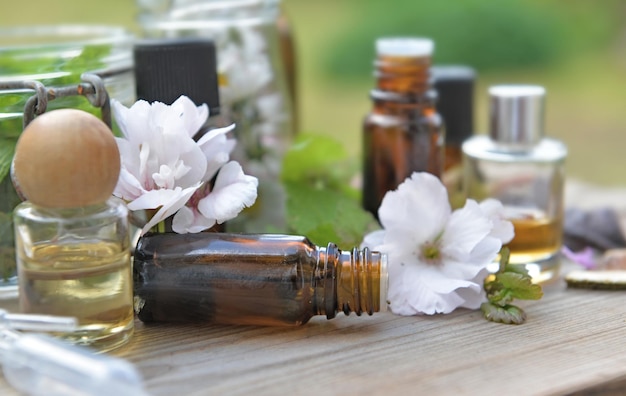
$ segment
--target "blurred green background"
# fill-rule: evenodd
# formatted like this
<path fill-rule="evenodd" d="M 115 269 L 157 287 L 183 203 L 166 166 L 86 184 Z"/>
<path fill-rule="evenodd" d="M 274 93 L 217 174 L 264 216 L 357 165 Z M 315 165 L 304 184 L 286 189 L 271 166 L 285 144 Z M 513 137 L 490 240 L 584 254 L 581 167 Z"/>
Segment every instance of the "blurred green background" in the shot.
<path fill-rule="evenodd" d="M 395 35 L 431 36 L 436 44 L 434 62 L 440 64 L 469 64 L 477 69 L 479 77 L 475 95 L 477 132 L 485 131 L 487 115 L 487 86 L 501 83 L 531 83 L 545 86 L 548 91 L 546 120 L 548 134 L 565 141 L 569 147 L 568 174 L 573 177 L 600 184 L 626 186 L 626 176 L 622 171 L 626 162 L 626 48 L 626 2 L 619 0 L 588 1 L 584 0 L 454 0 L 440 1 L 418 0 L 283 0 L 285 11 L 291 22 L 297 48 L 298 63 L 299 119 L 302 131 L 328 134 L 339 138 L 351 155 L 359 156 L 361 120 L 371 107 L 367 92 L 373 87 L 372 66 L 375 37 Z M 110 0 L 106 2 L 91 0 L 19 1 L 5 0 L 0 15 L 0 25 L 53 24 L 68 22 L 101 23 L 123 25 L 138 33 L 135 2 L 131 0 Z"/>

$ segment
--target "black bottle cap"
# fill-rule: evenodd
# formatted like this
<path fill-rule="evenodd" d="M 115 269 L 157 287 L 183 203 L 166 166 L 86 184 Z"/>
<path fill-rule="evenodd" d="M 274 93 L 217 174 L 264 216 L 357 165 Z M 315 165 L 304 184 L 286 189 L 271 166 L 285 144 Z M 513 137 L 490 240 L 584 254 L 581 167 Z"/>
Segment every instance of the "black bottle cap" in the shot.
<path fill-rule="evenodd" d="M 433 85 L 438 93 L 438 100 L 436 106 L 438 112 L 442 117 L 444 121 L 446 134 L 445 138 L 447 144 L 459 145 L 473 134 L 474 130 L 473 107 L 474 84 L 476 76 L 475 70 L 470 67 L 458 65 L 438 65 L 431 68 L 431 74 Z"/>
<path fill-rule="evenodd" d="M 195 38 L 191 39 L 183 39 L 147 40 L 137 42 L 134 47 L 134 64 L 137 99 L 142 99 L 150 102 L 159 101 L 169 105 L 182 95 L 189 97 L 195 104 L 200 105 L 206 103 L 209 107 L 211 117 L 220 113 L 216 52 L 215 46 L 212 40 Z"/>

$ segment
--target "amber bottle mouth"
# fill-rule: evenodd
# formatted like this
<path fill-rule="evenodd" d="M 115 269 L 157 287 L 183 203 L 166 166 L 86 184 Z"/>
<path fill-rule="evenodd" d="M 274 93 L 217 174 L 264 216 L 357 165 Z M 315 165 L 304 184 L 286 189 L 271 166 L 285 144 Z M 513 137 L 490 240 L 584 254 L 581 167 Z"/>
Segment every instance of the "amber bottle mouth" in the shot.
<path fill-rule="evenodd" d="M 388 259 L 386 254 L 378 251 L 373 251 L 368 248 L 361 250 L 355 247 L 352 251 L 340 251 L 332 242 L 327 249 L 323 251 L 326 257 L 334 261 L 333 266 L 337 271 L 333 278 L 334 287 L 327 287 L 328 291 L 333 291 L 334 297 L 330 307 L 326 307 L 326 314 L 333 318 L 336 312 L 344 312 L 347 316 L 352 312 L 359 316 L 364 313 L 371 315 L 376 312 L 387 312 L 388 270 Z"/>

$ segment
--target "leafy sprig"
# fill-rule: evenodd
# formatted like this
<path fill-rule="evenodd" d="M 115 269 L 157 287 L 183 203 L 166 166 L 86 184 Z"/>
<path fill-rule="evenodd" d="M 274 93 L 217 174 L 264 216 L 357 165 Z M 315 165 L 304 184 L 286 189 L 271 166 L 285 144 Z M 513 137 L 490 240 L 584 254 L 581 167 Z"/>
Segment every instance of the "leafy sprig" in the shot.
<path fill-rule="evenodd" d="M 346 151 L 337 140 L 331 137 L 318 134 L 303 134 L 299 135 L 284 157 L 281 179 L 286 191 L 287 200 L 286 204 L 287 232 L 307 236 L 315 243 L 324 245 L 330 241 L 334 242 L 342 248 L 347 249 L 360 245 L 364 234 L 379 227 L 374 217 L 362 208 L 360 201 L 360 191 L 351 185 L 352 178 L 357 172 L 355 164 L 351 161 Z"/>
<path fill-rule="evenodd" d="M 522 324 L 526 318 L 526 314 L 523 309 L 515 305 L 511 304 L 514 299 L 527 300 L 538 300 L 544 295 L 541 286 L 537 284 L 533 284 L 532 280 L 524 266 L 509 264 L 510 253 L 509 249 L 505 247 L 500 251 L 500 257 L 499 268 L 497 272 L 486 279 L 484 286 L 487 296 L 487 301 L 481 305 L 481 310 L 485 318 L 490 321 L 507 324 Z"/>

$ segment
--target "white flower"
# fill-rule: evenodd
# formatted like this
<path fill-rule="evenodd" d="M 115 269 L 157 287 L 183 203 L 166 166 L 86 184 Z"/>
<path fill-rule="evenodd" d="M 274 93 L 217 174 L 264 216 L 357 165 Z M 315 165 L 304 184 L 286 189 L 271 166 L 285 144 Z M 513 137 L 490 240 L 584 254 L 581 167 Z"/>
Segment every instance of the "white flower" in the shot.
<path fill-rule="evenodd" d="M 245 175 L 240 165 L 234 160 L 224 165 L 219 172 L 212 190 L 207 186 L 203 189 L 198 190 L 186 206 L 182 207 L 173 219 L 172 229 L 177 233 L 198 232 L 236 217 L 245 207 L 250 207 L 255 201 L 257 196 L 258 178 L 251 176 Z"/>
<path fill-rule="evenodd" d="M 220 49 L 218 61 L 218 71 L 225 83 L 220 85 L 220 98 L 224 104 L 229 105 L 235 102 L 252 97 L 269 84 L 273 78 L 273 71 L 269 54 L 266 47 L 265 37 L 253 28 L 240 27 L 225 31 L 226 35 L 218 39 L 218 45 Z M 228 35 L 236 35 L 238 40 L 232 40 Z"/>
<path fill-rule="evenodd" d="M 367 234 L 362 245 L 386 253 L 389 261 L 389 282 L 388 299 L 393 313 L 404 315 L 448 313 L 459 307 L 477 309 L 484 300 L 483 282 L 487 274 L 487 266 L 495 259 L 503 244 L 511 240 L 513 236 L 513 225 L 502 217 L 502 206 L 498 201 L 490 200 L 480 205 L 472 200 L 468 200 L 463 208 L 451 211 L 446 190 L 438 178 L 427 173 L 415 173 L 394 191 L 390 191 L 385 195 L 378 213 L 383 229 Z"/>
<path fill-rule="evenodd" d="M 207 105 L 197 106 L 187 97 L 182 96 L 170 106 L 157 102 L 138 101 L 130 109 L 115 100 L 111 101 L 114 115 L 124 138 L 116 138 L 120 152 L 122 165 L 119 179 L 114 194 L 128 202 L 128 208 L 133 211 L 142 210 L 156 210 L 143 229 L 143 234 L 160 222 L 173 215 L 177 226 L 176 232 L 198 232 L 213 226 L 216 221 L 223 222 L 236 216 L 244 207 L 252 204 L 256 198 L 256 179 L 250 180 L 241 172 L 239 179 L 227 177 L 233 172 L 226 168 L 226 177 L 220 174 L 228 162 L 236 141 L 225 136 L 233 127 L 215 129 L 208 132 L 196 142 L 193 138 L 205 122 L 209 114 Z M 211 218 L 192 217 L 190 221 L 185 221 L 188 217 L 187 209 L 179 212 L 195 196 L 202 195 L 198 202 L 213 196 L 219 191 L 229 191 L 226 199 L 222 197 L 222 212 L 228 212 L 227 216 Z M 227 180 L 211 190 L 210 182 L 217 175 L 217 180 Z M 246 180 L 246 194 L 239 193 L 242 180 Z"/>

